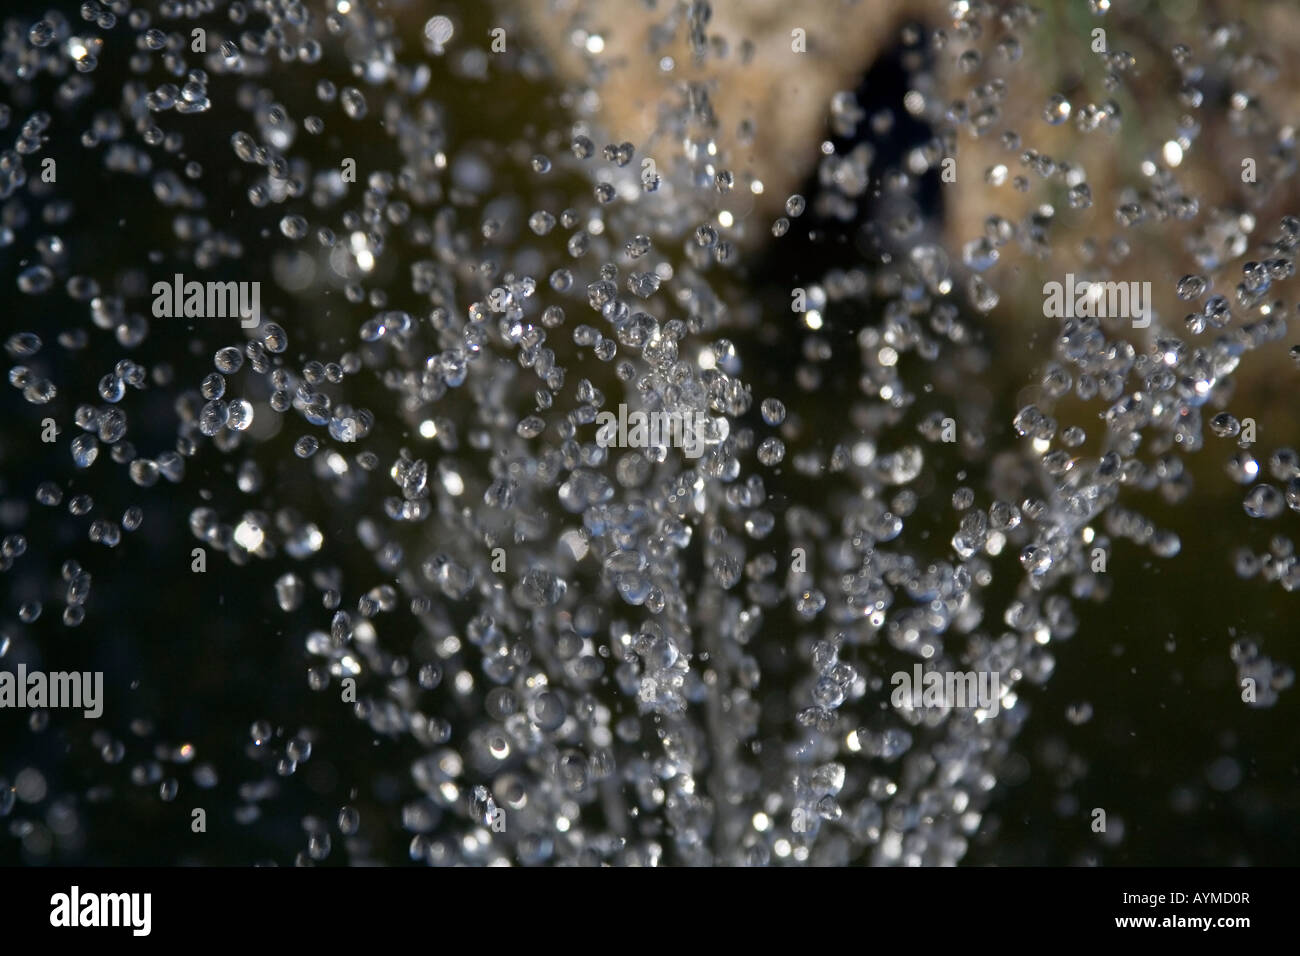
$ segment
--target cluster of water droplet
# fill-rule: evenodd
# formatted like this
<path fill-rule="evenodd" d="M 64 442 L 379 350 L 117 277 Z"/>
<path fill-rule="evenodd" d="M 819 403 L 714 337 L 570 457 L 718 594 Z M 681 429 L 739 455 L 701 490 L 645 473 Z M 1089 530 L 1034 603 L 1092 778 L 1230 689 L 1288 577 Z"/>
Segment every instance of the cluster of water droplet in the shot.
<path fill-rule="evenodd" d="M 1244 354 L 1284 336 L 1286 307 L 1273 290 L 1292 275 L 1300 221 L 1285 218 L 1233 289 L 1228 274 L 1257 229 L 1251 213 L 1202 210 L 1174 175 L 1200 125 L 1186 117 L 1114 196 L 1090 189 L 1088 168 L 1035 150 L 1036 129 L 1001 130 L 1016 64 L 1040 25 L 1033 9 L 974 1 L 936 4 L 940 31 L 905 30 L 904 47 L 938 53 L 934 67 L 918 67 L 904 108 L 935 131 L 899 168 L 880 170 L 870 144 L 821 148 L 816 196 L 790 195 L 771 226 L 734 214 L 736 193 L 762 194 L 756 175 L 730 166 L 717 134 L 722 123 L 701 80 L 660 106 L 654 173 L 643 173 L 641 147 L 592 117 L 500 133 L 497 149 L 458 137 L 440 102 L 497 70 L 524 85 L 542 74 L 535 49 L 490 57 L 440 12 L 409 45 L 381 10 L 363 2 L 156 3 L 88 0 L 77 23 L 55 16 L 5 26 L 0 77 L 16 106 L 1 106 L 0 196 L 14 292 L 76 317 L 53 345 L 24 330 L 4 342 L 33 447 L 52 408 L 65 459 L 34 491 L 37 503 L 85 518 L 91 542 L 128 549 L 160 477 L 189 496 L 188 546 L 209 549 L 207 572 L 265 562 L 265 599 L 296 623 L 307 609 L 318 623 L 287 635 L 306 649 L 306 681 L 384 739 L 416 746 L 395 820 L 369 820 L 338 804 L 306 819 L 302 863 L 331 859 L 330 815 L 344 846 L 366 826 L 402 828 L 413 860 L 431 863 L 954 863 L 962 859 L 1026 711 L 1018 692 L 1051 677 L 1054 644 L 1076 633 L 1075 601 L 1104 598 L 1110 586 L 1092 556 L 1120 538 L 1172 557 L 1181 543 L 1128 502 L 1144 491 L 1177 503 L 1191 492 L 1182 456 L 1203 446 L 1203 409 L 1217 406 Z M 1144 334 L 1097 318 L 1062 319 L 1034 401 L 1005 423 L 965 397 L 989 358 L 977 317 L 1007 304 L 1018 283 L 997 281 L 1012 245 L 1046 261 L 1059 220 L 1092 216 L 1080 272 L 1102 279 L 1133 255 L 1132 229 L 1197 220 L 1189 247 L 1199 272 L 1158 288 L 1154 323 Z M 74 209 L 39 174 L 53 127 L 74 124 L 84 153 L 56 156 L 63 177 L 80 161 L 144 183 L 168 222 L 171 247 L 116 273 L 68 268 Z M 849 222 L 870 205 L 871 253 L 806 283 L 807 312 L 768 311 L 732 273 L 759 236 L 781 243 L 808 213 Z M 1065 187 L 1066 210 L 1043 200 L 1019 220 L 996 215 L 953 256 L 914 200 L 921 178 L 980 136 L 1008 152 L 982 179 L 1027 194 Z M 218 768 L 168 740 L 165 713 L 133 718 L 129 742 L 100 730 L 94 746 L 167 802 L 249 768 Z M 260 323 L 152 318 L 148 289 L 177 270 L 190 279 L 263 280 Z M 990 710 L 890 707 L 890 675 L 914 664 L 1001 674 L 1001 700 Z M 241 786 L 236 821 L 250 825 L 284 778 L 332 744 L 313 728 L 290 735 L 251 713 L 251 752 L 266 776 Z M 1077 103 L 1053 94 L 1033 118 L 1083 137 L 1129 130 L 1113 95 L 1135 66 L 1129 53 L 1099 53 L 1103 101 Z M 621 449 L 596 442 L 596 418 L 620 406 L 705 422 L 699 459 L 670 444 Z M 1253 519 L 1300 509 L 1300 463 L 1289 448 L 1260 463 L 1243 447 L 1228 464 Z M 1250 69 L 1232 30 L 1173 51 L 1187 110 L 1201 109 L 1198 83 Z M 742 373 L 766 326 L 794 327 L 798 350 L 784 393 L 756 396 Z M 655 43 L 679 43 L 702 77 L 726 48 L 707 44 L 708 3 L 665 4 Z M 49 850 L 40 807 L 55 797 L 22 772 L 0 787 L 0 811 L 34 856 Z M 187 332 L 217 345 L 202 376 L 181 381 L 168 358 L 111 358 L 157 341 L 183 351 Z M 68 560 L 56 585 L 67 627 L 97 625 L 90 573 Z M 827 104 L 834 135 L 889 134 L 892 114 L 867 115 L 849 92 Z M 1237 572 L 1300 585 L 1293 546 L 1279 535 L 1269 555 L 1240 554 Z M 118 519 L 81 490 L 112 461 L 139 491 Z M 174 415 L 174 444 L 138 449 L 129 436 L 138 415 Z M 1232 658 L 1274 695 L 1289 679 L 1245 641 Z M 266 476 L 269 461 L 320 488 L 319 501 L 291 501 Z M 188 463 L 213 452 L 230 463 L 231 485 L 216 496 Z M 97 68 L 117 49 L 133 77 L 119 90 L 96 90 Z M 65 353 L 95 370 L 93 389 L 59 383 Z M 224 95 L 247 117 L 235 129 L 203 127 Z M 33 545 L 19 532 L 0 541 L 0 569 L 20 563 Z M 819 410 L 819 395 L 847 378 L 843 414 Z M 1269 121 L 1245 93 L 1231 107 L 1250 128 Z M 1069 403 L 1097 410 L 1100 425 L 1061 424 Z M 371 569 L 346 575 L 330 555 L 367 553 Z M 938 475 L 957 488 L 940 511 L 926 502 Z M 1241 425 L 1225 412 L 1207 423 L 1215 436 L 1234 438 Z M 17 608 L 16 634 L 42 614 L 39 601 Z M 14 248 L 29 220 L 43 225 L 33 248 Z M 945 101 L 940 78 L 950 72 L 966 92 Z M 1206 301 L 1178 327 L 1173 303 Z M 341 62 L 353 81 L 338 87 L 324 71 Z M 989 604 L 994 575 L 1017 585 Z M 194 25 L 207 30 L 207 50 L 193 52 Z"/>

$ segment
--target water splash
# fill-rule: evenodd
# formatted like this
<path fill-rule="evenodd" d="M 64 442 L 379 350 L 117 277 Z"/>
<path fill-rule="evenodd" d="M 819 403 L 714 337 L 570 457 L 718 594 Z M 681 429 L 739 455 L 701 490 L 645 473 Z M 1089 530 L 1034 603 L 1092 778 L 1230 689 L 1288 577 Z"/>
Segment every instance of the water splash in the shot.
<path fill-rule="evenodd" d="M 935 5 L 939 30 L 904 29 L 900 40 L 911 66 L 902 109 L 870 114 L 850 91 L 825 105 L 833 134 L 819 154 L 817 192 L 766 205 L 760 175 L 726 150 L 723 125 L 764 118 L 716 115 L 707 81 L 737 51 L 710 39 L 708 3 L 665 4 L 642 56 L 680 56 L 687 79 L 654 110 L 655 130 L 644 143 L 623 140 L 617 117 L 594 109 L 609 70 L 594 8 L 579 14 L 586 75 L 555 100 L 569 112 L 514 125 L 507 105 L 492 100 L 510 84 L 540 89 L 550 71 L 523 31 L 469 28 L 479 12 L 447 6 L 421 26 L 364 3 L 83 5 L 80 21 L 9 19 L 0 48 L 1 128 L 15 137 L 0 157 L 5 275 L 24 304 L 19 313 L 59 315 L 37 331 L 17 330 L 5 342 L 33 460 L 48 415 L 61 456 L 42 458 L 29 498 L 49 510 L 32 535 L 15 532 L 0 543 L 0 568 L 21 574 L 36 552 L 61 570 L 16 608 L 0 656 L 40 658 L 61 627 L 114 635 L 64 528 L 107 550 L 131 551 L 131 533 L 165 522 L 166 561 L 258 584 L 234 599 L 267 607 L 259 627 L 268 664 L 285 645 L 302 648 L 305 685 L 383 743 L 401 780 L 389 784 L 394 813 L 370 820 L 347 795 L 304 819 L 299 863 L 364 860 L 399 832 L 410 859 L 430 863 L 955 864 L 965 855 L 1028 711 L 1020 698 L 1055 670 L 1054 645 L 1078 631 L 1077 604 L 1109 593 L 1096 559 L 1125 538 L 1166 559 L 1181 549 L 1133 500 L 1140 493 L 1181 501 L 1190 492 L 1183 456 L 1204 450 L 1205 410 L 1220 407 L 1246 354 L 1284 338 L 1286 304 L 1273 298 L 1292 273 L 1300 220 L 1283 218 L 1263 238 L 1257 214 L 1204 208 L 1176 171 L 1200 150 L 1200 122 L 1182 116 L 1167 130 L 1135 125 L 1119 107 L 1136 56 L 1098 51 L 1089 87 L 1011 109 L 1016 70 L 1041 31 L 1040 15 L 1018 3 L 1001 12 L 982 2 Z M 307 715 L 299 731 L 255 713 L 239 714 L 243 752 L 210 761 L 128 688 L 110 686 L 108 709 L 122 732 L 94 730 L 90 751 L 165 802 L 200 804 L 230 776 L 236 826 L 251 828 L 325 755 L 347 765 L 346 735 L 323 733 Z M 1068 240 L 1086 230 L 1079 274 L 1107 282 L 1132 259 L 1143 229 L 1186 235 L 1189 261 L 1158 283 L 1154 323 L 1140 334 L 1111 316 L 1043 320 L 1052 356 L 1033 385 L 1034 399 L 1004 423 L 972 385 L 990 364 L 981 317 L 1035 306 L 1012 269 L 1059 261 Z M 978 234 L 953 243 L 925 209 L 924 192 L 964 150 L 1006 153 L 980 181 L 999 200 L 1010 171 L 1015 194 Z M 761 238 L 807 243 L 823 223 L 861 223 L 852 253 L 774 303 L 745 286 Z M 1002 676 L 997 707 L 889 706 L 892 675 L 924 667 Z M 1243 449 L 1228 464 L 1250 519 L 1300 510 L 1300 467 L 1286 447 L 1262 466 Z M 32 859 L 79 827 L 49 828 L 47 809 L 68 801 L 21 759 L 0 811 Z M 206 309 L 160 318 L 150 301 L 174 276 L 218 284 L 259 283 L 262 313 L 250 327 Z M 1202 110 L 1206 78 L 1263 70 L 1231 29 L 1174 49 L 1182 106 Z M 663 436 L 609 448 L 597 439 L 597 418 L 619 408 L 706 421 L 703 456 L 691 459 Z M 1260 102 L 1241 90 L 1230 97 L 1227 121 L 1255 141 L 1278 143 L 1255 191 L 1291 173 L 1291 143 Z M 1300 584 L 1289 539 L 1236 557 L 1236 573 Z M 1291 683 L 1250 641 L 1232 645 L 1239 676 L 1253 676 L 1266 707 Z M 1068 145 L 1101 134 L 1155 139 L 1133 170 Z M 79 164 L 148 213 L 62 197 Z M 896 162 L 871 145 L 909 117 L 931 131 Z M 784 381 L 745 379 L 746 360 L 765 347 L 786 349 Z M 471 96 L 486 119 L 457 125 L 447 101 Z M 940 475 L 961 483 L 944 509 L 930 510 L 928 495 Z M 1221 411 L 1207 423 L 1216 439 L 1236 438 L 1241 421 Z M 93 783 L 85 803 L 113 805 L 125 784 Z M 97 254 L 98 234 L 126 230 L 131 247 Z"/>

